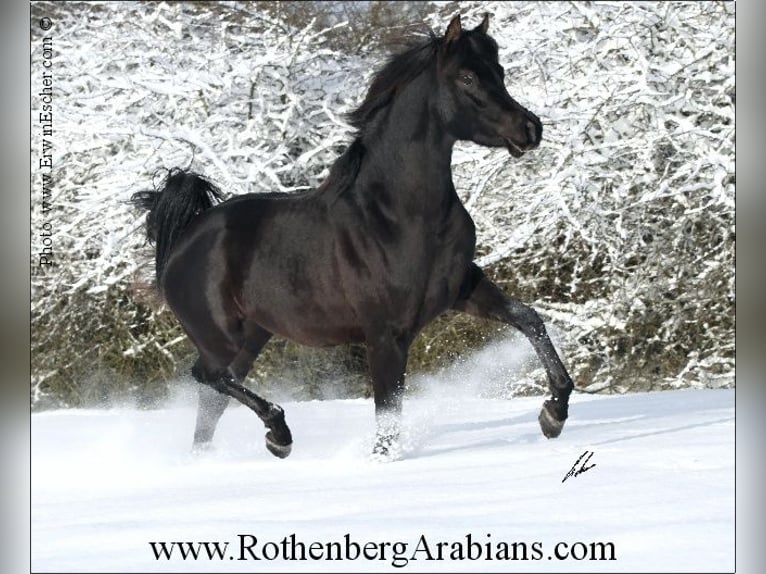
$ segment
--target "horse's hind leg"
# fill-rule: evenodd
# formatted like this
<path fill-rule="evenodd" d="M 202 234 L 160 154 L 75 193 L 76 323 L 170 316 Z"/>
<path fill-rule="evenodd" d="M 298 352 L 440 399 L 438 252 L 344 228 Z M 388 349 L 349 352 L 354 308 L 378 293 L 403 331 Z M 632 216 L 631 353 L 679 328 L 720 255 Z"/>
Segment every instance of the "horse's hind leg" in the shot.
<path fill-rule="evenodd" d="M 228 369 L 213 383 L 209 383 L 216 391 L 228 397 L 232 397 L 255 412 L 269 430 L 266 434 L 266 447 L 274 455 L 280 458 L 285 458 L 290 454 L 292 445 L 292 436 L 285 420 L 284 410 L 278 405 L 264 399 L 244 386 L 232 374 Z"/>
<path fill-rule="evenodd" d="M 561 432 L 565 421 L 568 416 L 568 401 L 574 385 L 547 334 L 544 324 L 534 309 L 504 294 L 498 287 L 488 280 L 477 266 L 472 265 L 464 281 L 462 296 L 455 304 L 453 308 L 479 317 L 497 320 L 517 327 L 529 340 L 547 372 L 552 398 L 545 401 L 539 417 L 539 421 L 543 434 L 549 438 L 556 438 Z"/>
<path fill-rule="evenodd" d="M 230 401 L 230 397 L 219 392 L 209 385 L 220 375 L 209 375 L 204 368 L 200 357 L 190 371 L 197 382 L 202 383 L 198 389 L 198 406 L 193 445 L 194 450 L 204 449 L 212 440 L 217 424 Z"/>
<path fill-rule="evenodd" d="M 201 355 L 192 370 L 194 378 L 205 385 L 200 391 L 200 395 L 194 441 L 195 448 L 199 448 L 212 439 L 216 426 L 228 403 L 231 396 L 255 412 L 270 431 L 266 434 L 266 445 L 269 451 L 276 456 L 283 458 L 289 455 L 292 442 L 291 434 L 285 422 L 284 412 L 281 407 L 264 399 L 241 384 L 261 350 L 272 335 L 259 327 L 249 330 L 242 347 L 225 368 L 221 368 L 218 363 Z"/>
<path fill-rule="evenodd" d="M 290 454 L 292 445 L 292 436 L 285 420 L 284 411 L 281 406 L 264 399 L 241 384 L 251 367 L 260 350 L 271 335 L 263 330 L 257 337 L 249 337 L 245 345 L 218 381 L 216 388 L 220 393 L 233 397 L 256 413 L 268 429 L 265 437 L 267 449 L 274 455 L 280 458 L 285 458 Z"/>

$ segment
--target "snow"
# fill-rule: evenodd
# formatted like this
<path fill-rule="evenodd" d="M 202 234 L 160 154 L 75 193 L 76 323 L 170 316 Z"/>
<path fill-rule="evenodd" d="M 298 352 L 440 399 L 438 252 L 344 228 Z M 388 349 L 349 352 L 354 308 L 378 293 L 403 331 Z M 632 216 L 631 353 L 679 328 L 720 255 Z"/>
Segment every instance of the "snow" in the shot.
<path fill-rule="evenodd" d="M 274 459 L 264 448 L 262 424 L 247 408 L 230 408 L 220 422 L 213 451 L 194 455 L 189 451 L 195 412 L 190 396 L 182 395 L 162 409 L 64 410 L 32 414 L 32 540 L 32 571 L 334 571 L 389 570 L 432 571 L 731 571 L 734 567 L 734 390 L 689 390 L 615 396 L 573 395 L 570 417 L 560 438 L 546 441 L 537 425 L 540 397 L 509 400 L 481 397 L 470 384 L 465 391 L 449 380 L 431 380 L 405 402 L 405 451 L 399 460 L 382 464 L 369 458 L 374 430 L 373 404 L 365 399 L 283 403 L 295 440 L 292 456 L 285 460 Z M 344 534 L 357 543 L 390 541 L 408 543 L 395 568 L 393 557 L 366 561 L 239 561 L 240 535 L 278 543 L 293 534 L 304 543 L 344 542 Z M 428 561 L 424 551 L 407 561 L 423 534 L 433 554 L 438 541 L 464 542 L 469 533 L 474 541 L 542 543 L 542 559 L 535 561 Z M 155 560 L 149 541 L 229 542 L 227 559 Z M 547 560 L 557 542 L 612 542 L 617 560 L 607 562 Z M 592 452 L 592 469 L 561 482 L 583 452 Z"/>

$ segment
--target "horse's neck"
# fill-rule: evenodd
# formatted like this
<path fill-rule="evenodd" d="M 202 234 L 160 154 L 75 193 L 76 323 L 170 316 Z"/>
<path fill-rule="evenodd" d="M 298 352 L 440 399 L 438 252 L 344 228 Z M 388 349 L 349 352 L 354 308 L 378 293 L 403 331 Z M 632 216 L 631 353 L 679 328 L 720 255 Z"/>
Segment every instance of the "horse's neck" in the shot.
<path fill-rule="evenodd" d="M 402 208 L 411 212 L 430 211 L 447 208 L 456 197 L 451 175 L 451 158 L 455 140 L 447 134 L 422 91 L 423 87 L 414 82 L 390 104 L 390 109 L 379 111 L 379 120 L 364 137 L 366 156 L 360 172 L 361 180 L 384 185 L 391 190 L 393 198 Z"/>

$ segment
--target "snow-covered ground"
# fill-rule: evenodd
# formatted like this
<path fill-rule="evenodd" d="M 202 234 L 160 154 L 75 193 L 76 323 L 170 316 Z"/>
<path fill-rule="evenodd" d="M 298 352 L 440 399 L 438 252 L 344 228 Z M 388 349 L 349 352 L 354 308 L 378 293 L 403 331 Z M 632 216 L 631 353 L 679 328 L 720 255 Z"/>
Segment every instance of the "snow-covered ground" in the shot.
<path fill-rule="evenodd" d="M 441 389 L 435 382 L 420 395 L 408 398 L 405 404 L 406 447 L 402 459 L 386 464 L 368 458 L 374 431 L 373 405 L 368 399 L 283 403 L 295 438 L 294 452 L 286 461 L 274 458 L 264 449 L 262 424 L 245 408 L 230 408 L 220 423 L 213 451 L 192 456 L 190 444 L 195 412 L 187 397 L 155 412 L 132 409 L 50 411 L 32 415 L 32 571 L 269 571 L 273 570 L 536 571 L 731 571 L 734 567 L 734 390 L 694 390 L 615 396 L 574 395 L 569 420 L 560 439 L 546 441 L 537 426 L 541 398 L 476 398 L 447 381 Z M 270 560 L 286 538 L 289 555 L 294 534 L 296 543 L 321 555 L 332 542 L 352 556 L 367 543 L 369 559 L 300 561 Z M 199 560 L 182 559 L 179 547 L 172 547 L 172 559 L 156 558 L 150 542 L 210 542 L 219 542 L 225 557 L 209 559 L 204 546 Z M 580 558 L 591 551 L 614 553 L 614 561 L 556 560 L 555 550 L 573 549 Z M 528 561 L 498 561 L 496 553 L 514 542 L 526 544 Z M 591 469 L 561 482 L 580 456 L 588 450 Z M 444 561 L 436 561 L 440 541 L 451 545 L 442 547 Z M 450 560 L 450 554 L 463 551 L 465 560 Z M 488 542 L 494 559 L 486 560 Z"/>

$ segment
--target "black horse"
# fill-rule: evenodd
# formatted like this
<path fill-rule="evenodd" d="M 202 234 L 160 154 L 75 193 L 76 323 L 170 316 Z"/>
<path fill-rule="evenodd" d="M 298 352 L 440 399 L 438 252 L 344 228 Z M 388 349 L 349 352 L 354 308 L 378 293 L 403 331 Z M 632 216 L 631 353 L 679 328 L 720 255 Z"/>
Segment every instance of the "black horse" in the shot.
<path fill-rule="evenodd" d="M 241 384 L 259 353 L 274 333 L 302 344 L 320 346 L 364 341 L 372 378 L 377 424 L 374 452 L 386 457 L 396 447 L 408 349 L 421 328 L 449 308 L 514 325 L 529 339 L 547 372 L 552 399 L 546 400 L 538 419 L 545 437 L 559 436 L 566 418 L 573 384 L 535 310 L 505 295 L 474 263 L 475 226 L 453 187 L 450 158 L 456 140 L 469 140 L 488 147 L 506 147 L 514 158 L 539 146 L 543 129 L 538 117 L 517 103 L 506 90 L 496 42 L 488 35 L 488 17 L 473 30 L 463 30 L 459 15 L 452 20 L 443 37 L 435 37 L 396 56 L 377 73 L 362 104 L 348 116 L 358 135 L 332 167 L 328 179 L 316 190 L 299 194 L 247 194 L 219 203 L 221 193 L 211 182 L 196 174 L 172 169 L 160 190 L 135 193 L 132 201 L 148 211 L 147 234 L 156 244 L 157 285 L 200 354 L 191 372 L 201 385 L 194 443 L 198 447 L 209 442 L 231 396 L 253 410 L 265 422 L 267 448 L 279 458 L 289 455 L 293 440 L 282 409 Z"/>

